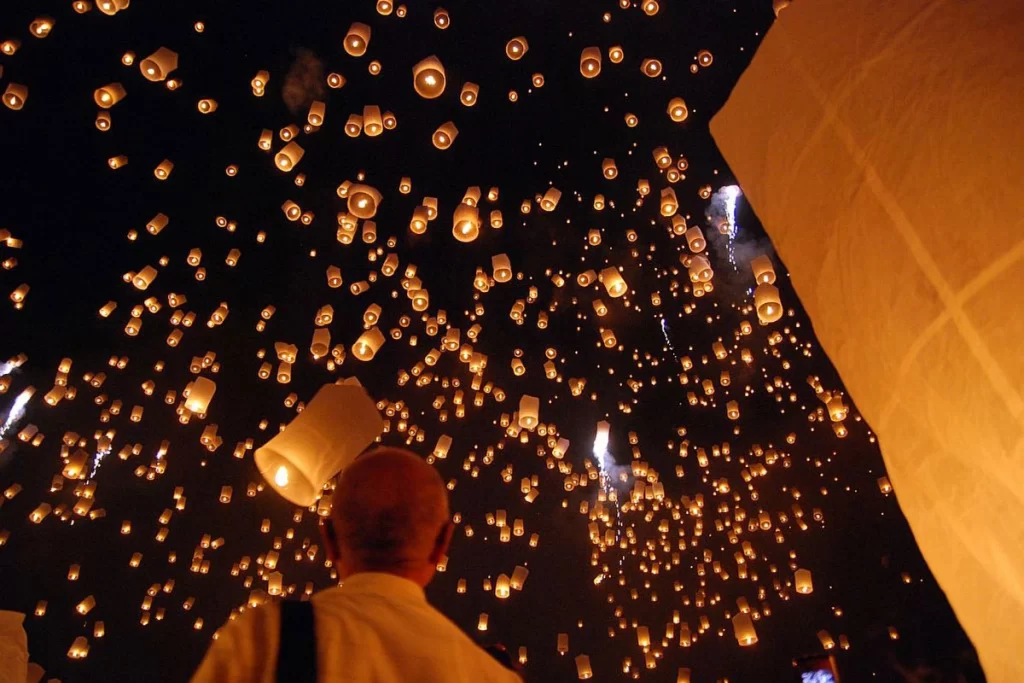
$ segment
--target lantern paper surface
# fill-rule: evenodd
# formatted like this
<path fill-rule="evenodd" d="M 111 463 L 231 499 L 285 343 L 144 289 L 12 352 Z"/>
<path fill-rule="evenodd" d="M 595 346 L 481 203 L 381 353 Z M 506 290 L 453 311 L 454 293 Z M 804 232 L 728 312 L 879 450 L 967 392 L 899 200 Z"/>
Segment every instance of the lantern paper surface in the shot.
<path fill-rule="evenodd" d="M 1007 1 L 978 5 L 914 0 L 884 4 L 860 0 L 797 2 L 783 11 L 710 129 L 772 239 L 823 346 L 842 375 L 851 397 L 878 435 L 890 479 L 921 550 L 975 646 L 989 681 L 1011 681 L 1024 677 L 1019 630 L 1007 625 L 1024 623 L 1024 577 L 1019 570 L 1024 554 L 1024 355 L 1024 307 L 1016 299 L 1024 282 L 1024 196 L 1016 186 L 1024 171 L 1024 138 L 1019 115 L 1024 99 L 1024 54 L 1016 43 L 1024 31 L 1024 15 L 1018 3 Z"/>
<path fill-rule="evenodd" d="M 322 387 L 304 409 L 284 430 L 255 452 L 255 461 L 262 475 L 277 492 L 292 503 L 304 507 L 313 504 L 324 483 L 353 461 L 383 430 L 383 422 L 373 401 L 361 386 L 356 384 L 329 384 Z M 280 475 L 281 467 L 286 468 L 287 475 Z"/>

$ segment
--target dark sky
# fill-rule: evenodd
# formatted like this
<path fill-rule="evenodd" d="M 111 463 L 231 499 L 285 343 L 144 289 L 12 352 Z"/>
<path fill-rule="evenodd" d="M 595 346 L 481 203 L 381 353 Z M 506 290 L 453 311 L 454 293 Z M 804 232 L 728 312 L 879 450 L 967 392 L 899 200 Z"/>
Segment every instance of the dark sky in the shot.
<path fill-rule="evenodd" d="M 894 495 L 883 496 L 876 482 L 885 469 L 869 430 L 852 409 L 845 440 L 807 417 L 822 405 L 805 379 L 812 374 L 831 392 L 842 388 L 754 214 L 741 198 L 735 240 L 706 225 L 699 187 L 734 183 L 706 128 L 774 19 L 769 1 L 665 0 L 656 16 L 612 2 L 446 1 L 452 26 L 439 31 L 430 18 L 438 3 L 410 1 L 408 17 L 380 16 L 371 2 L 136 2 L 115 16 L 74 13 L 69 2 L 41 0 L 0 6 L 0 39 L 17 38 L 23 45 L 3 66 L 0 88 L 23 82 L 31 93 L 23 111 L 0 110 L 0 226 L 25 242 L 20 251 L 0 245 L 0 259 L 17 258 L 16 268 L 0 271 L 0 358 L 28 354 L 0 402 L 0 418 L 23 387 L 34 384 L 38 394 L 8 437 L 32 422 L 47 436 L 39 448 L 14 441 L 0 457 L 0 488 L 19 482 L 23 491 L 0 507 L 0 529 L 11 533 L 0 553 L 0 608 L 26 612 L 32 658 L 64 681 L 186 680 L 216 629 L 261 581 L 255 559 L 290 527 L 280 566 L 287 584 L 331 585 L 323 564 L 292 559 L 304 539 L 319 543 L 312 513 L 293 523 L 293 507 L 268 489 L 246 498 L 246 486 L 261 481 L 251 456 L 232 458 L 233 445 L 251 436 L 258 447 L 296 412 L 282 403 L 290 392 L 307 401 L 323 383 L 355 374 L 377 400 L 404 401 L 425 438 L 413 448 L 426 455 L 442 433 L 455 440 L 441 476 L 457 481 L 451 505 L 477 533 L 457 531 L 448 568 L 429 588 L 430 599 L 479 641 L 529 648 L 528 681 L 572 681 L 575 655 L 588 654 L 598 680 L 673 681 L 678 667 L 690 667 L 696 681 L 792 681 L 791 658 L 822 652 L 818 631 L 849 638 L 850 650 L 836 652 L 844 681 L 981 681 L 974 651 L 917 550 Z M 474 304 L 473 273 L 501 252 L 523 276 L 477 297 L 486 309 L 476 350 L 489 356 L 485 377 L 508 394 L 454 418 L 454 377 L 472 400 L 468 367 L 445 353 L 430 387 L 397 386 L 396 377 L 438 344 L 418 318 L 368 364 L 350 357 L 333 373 L 307 352 L 317 308 L 333 304 L 332 341 L 349 347 L 361 333 L 364 308 L 379 302 L 385 333 L 412 311 L 395 278 L 382 278 L 357 298 L 346 288 L 380 266 L 366 258 L 377 247 L 417 266 L 435 315 L 440 308 L 465 337 Z M 636 546 L 606 548 L 595 567 L 582 502 L 595 503 L 597 484 L 570 492 L 537 452 L 544 438 L 508 439 L 497 422 L 525 393 L 542 398 L 540 417 L 573 443 L 565 460 L 584 473 L 598 419 L 611 422 L 614 460 L 629 468 L 633 430 L 641 459 L 657 472 L 673 505 L 702 493 L 704 532 L 698 537 L 685 508 L 681 527 L 666 504 L 621 512 L 616 533 L 636 535 Z M 306 184 L 298 188 L 256 144 L 262 129 L 278 130 L 307 116 L 288 112 L 280 95 L 287 73 L 301 54 L 346 77 L 344 89 L 324 89 L 326 125 L 300 138 Z M 51 493 L 63 433 L 73 431 L 89 440 L 98 429 L 116 429 L 113 449 L 93 478 L 102 519 L 50 516 L 37 526 L 27 516 L 40 503 L 75 505 L 74 481 Z M 695 300 L 679 258 L 687 246 L 658 214 L 657 193 L 669 185 L 650 154 L 659 145 L 690 164 L 675 188 L 682 212 L 708 236 L 715 290 Z M 382 193 L 375 245 L 336 242 L 337 184 L 360 173 Z M 217 392 L 206 419 L 181 426 L 162 396 L 190 382 L 189 360 L 210 351 L 218 355 Z M 501 208 L 506 225 L 464 245 L 451 236 L 451 214 L 469 186 L 501 188 L 498 203 L 481 202 L 482 216 Z M 756 324 L 749 259 L 771 253 L 788 316 L 768 327 Z M 756 581 L 738 579 L 729 536 L 714 525 L 742 509 L 749 519 L 768 511 L 774 528 L 739 535 L 756 549 Z M 180 53 L 174 92 L 120 63 L 125 50 L 144 57 L 163 45 Z M 257 379 L 257 349 L 292 342 L 301 350 L 289 386 Z M 446 66 L 447 90 L 438 100 L 423 100 L 412 91 L 411 65 L 434 53 Z M 369 103 L 396 113 L 399 126 L 377 138 L 345 136 L 343 123 Z M 619 265 L 632 293 L 614 301 L 600 286 L 578 287 L 576 273 Z M 168 348 L 170 292 L 184 293 L 197 318 L 178 348 Z M 97 131 L 93 89 L 121 81 L 129 95 L 111 110 L 112 130 Z M 501 602 L 480 585 L 520 564 L 531 569 L 526 589 Z M 52 408 L 41 402 L 63 357 L 70 357 L 77 397 Z M 757 645 L 739 648 L 729 620 L 742 596 L 757 613 Z M 660 641 L 675 609 L 695 633 L 704 614 L 712 627 L 689 648 Z M 677 541 L 683 528 L 680 564 L 651 575 L 641 551 Z M 526 534 L 501 544 L 484 516 L 501 508 L 525 522 Z M 342 52 L 342 38 L 353 20 L 373 28 L 368 55 L 356 60 Z M 422 237 L 408 232 L 409 216 L 425 195 L 439 198 L 439 215 Z M 164 305 L 133 339 L 123 333 L 130 309 L 152 295 Z M 188 569 L 202 535 L 225 538 L 204 576 Z M 145 294 L 120 279 L 166 255 L 170 261 Z M 557 211 L 520 214 L 519 205 L 553 185 L 563 192 Z M 645 671 L 633 624 L 648 627 L 661 658 L 655 671 Z M 168 540 L 156 543 L 157 520 L 181 485 L 188 505 L 173 514 Z M 603 49 L 603 73 L 590 81 L 579 74 L 579 52 L 590 45 Z M 309 227 L 286 221 L 279 207 L 287 198 L 316 213 Z M 434 129 L 452 119 L 459 138 L 444 152 L 429 144 Z M 794 594 L 791 563 L 814 572 L 814 594 Z M 154 598 L 150 624 L 139 624 L 146 589 L 170 580 L 174 588 Z M 521 327 L 507 313 L 532 285 L 539 290 Z M 164 438 L 171 442 L 164 475 L 142 477 Z M 211 455 L 198 442 L 205 424 L 217 423 L 224 444 Z M 685 97 L 691 116 L 677 125 L 664 113 L 670 97 Z M 530 50 L 518 63 L 503 55 L 508 38 L 527 36 Z M 40 14 L 57 20 L 49 38 L 34 39 L 27 27 Z M 541 496 L 528 505 L 519 492 L 519 480 L 537 474 Z M 463 81 L 480 84 L 479 104 L 464 108 L 457 97 Z M 65 653 L 79 634 L 92 643 L 87 660 L 70 661 Z M 717 393 L 694 407 L 685 396 L 710 377 Z M 199 283 L 184 257 L 201 247 L 208 278 Z M 696 574 L 706 550 L 732 577 Z M 23 310 L 15 311 L 6 295 L 24 281 L 32 287 Z M 265 97 L 254 98 L 249 81 L 263 68 L 272 75 Z M 544 378 L 544 351 L 556 348 L 560 382 Z M 231 308 L 225 324 L 209 329 L 204 323 L 222 300 Z M 661 59 L 664 78 L 646 78 L 639 65 L 647 57 Z M 171 217 L 163 233 L 148 235 L 144 225 L 159 211 Z M 599 348 L 599 327 L 613 327 L 620 349 Z M 168 181 L 156 181 L 152 169 L 166 157 L 176 164 Z M 752 482 L 757 499 L 741 476 L 756 462 L 770 473 Z M 327 265 L 340 266 L 346 287 L 326 287 Z M 442 425 L 430 402 L 444 393 L 450 420 Z M 268 303 L 278 310 L 261 335 L 254 326 Z M 109 378 L 101 390 L 90 387 L 82 374 L 103 371 Z M 509 362 L 521 348 L 527 375 L 514 378 Z M 600 177 L 604 157 L 617 159 L 618 179 Z M 98 607 L 80 618 L 73 607 L 91 593 Z M 569 395 L 568 378 L 587 377 L 584 396 Z M 690 73 L 702 48 L 715 56 L 712 65 Z M 124 461 L 116 456 L 125 444 L 141 444 L 141 454 Z M 119 398 L 124 409 L 103 425 L 99 415 Z M 649 179 L 653 193 L 637 206 L 639 178 Z M 218 100 L 214 115 L 197 113 L 200 98 Z M 244 554 L 254 558 L 249 572 L 229 573 Z M 112 172 L 105 160 L 127 154 L 129 166 Z M 614 66 L 606 51 L 621 44 L 627 58 Z M 559 632 L 569 633 L 569 654 L 555 652 Z M 680 387 L 680 356 L 696 363 Z M 731 355 L 716 361 L 710 346 L 719 339 Z M 728 400 L 740 402 L 740 421 L 725 416 Z M 119 303 L 110 319 L 96 314 L 108 299 Z M 611 309 L 598 321 L 591 305 L 597 297 Z M 223 264 L 231 248 L 242 250 L 237 268 Z M 488 633 L 475 631 L 480 612 L 491 615 Z M 215 226 L 218 215 L 238 223 L 234 233 Z M 224 485 L 235 487 L 230 505 L 217 502 Z M 589 229 L 601 230 L 600 246 L 585 245 Z M 122 371 L 107 365 L 111 355 L 130 359 Z M 402 176 L 413 179 L 409 196 L 396 192 Z M 698 446 L 712 457 L 706 469 L 696 463 Z M 601 213 L 591 206 L 598 192 L 610 203 Z M 30 616 L 39 600 L 49 602 L 45 617 Z M 146 408 L 140 423 L 127 419 L 136 404 Z M 462 468 L 475 451 L 478 478 Z M 754 323 L 751 336 L 737 335 L 742 319 Z M 709 604 L 694 605 L 702 578 Z M 127 566 L 133 551 L 144 554 L 141 568 Z M 82 566 L 77 582 L 66 579 L 71 563 Z M 383 64 L 379 77 L 366 72 L 372 58 Z M 481 463 L 488 445 L 497 448 L 493 464 Z M 105 622 L 105 638 L 92 637 L 97 619 Z M 551 317 L 547 330 L 536 327 L 542 309 Z M 515 468 L 511 485 L 499 476 L 508 464 Z M 635 129 L 623 123 L 627 111 L 640 117 Z M 562 272 L 568 281 L 558 289 L 549 275 Z M 150 398 L 140 388 L 149 378 L 157 384 Z M 531 89 L 531 75 L 540 72 L 546 84 Z M 383 441 L 403 444 L 396 427 Z M 726 441 L 731 455 L 711 456 Z M 793 503 L 805 512 L 800 530 Z"/>

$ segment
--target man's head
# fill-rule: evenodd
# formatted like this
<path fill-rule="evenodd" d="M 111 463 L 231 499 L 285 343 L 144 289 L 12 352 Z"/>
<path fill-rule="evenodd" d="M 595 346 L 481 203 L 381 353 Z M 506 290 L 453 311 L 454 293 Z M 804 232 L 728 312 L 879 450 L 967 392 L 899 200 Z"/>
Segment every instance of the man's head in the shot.
<path fill-rule="evenodd" d="M 356 459 L 342 474 L 334 493 L 331 518 L 322 526 L 328 556 L 336 565 L 342 579 L 354 573 L 373 571 L 397 574 L 424 586 L 431 580 L 438 561 L 447 551 L 453 529 L 449 516 L 447 494 L 444 484 L 436 470 L 414 454 L 402 449 L 384 447 L 367 453 Z"/>

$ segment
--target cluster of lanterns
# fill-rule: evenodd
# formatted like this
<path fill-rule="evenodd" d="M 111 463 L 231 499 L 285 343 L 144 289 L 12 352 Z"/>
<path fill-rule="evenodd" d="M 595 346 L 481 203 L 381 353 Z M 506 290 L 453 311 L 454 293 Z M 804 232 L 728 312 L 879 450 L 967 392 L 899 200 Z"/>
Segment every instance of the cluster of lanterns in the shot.
<path fill-rule="evenodd" d="M 759 629 L 777 604 L 813 593 L 813 582 L 786 538 L 823 528 L 822 491 L 760 497 L 768 481 L 784 483 L 796 432 L 781 443 L 733 450 L 745 417 L 769 406 L 802 405 L 812 428 L 826 415 L 840 439 L 850 412 L 839 391 L 826 390 L 813 375 L 806 383 L 825 407 L 806 408 L 785 373 L 811 343 L 799 339 L 795 313 L 785 308 L 770 253 L 733 267 L 725 258 L 730 237 L 712 229 L 707 237 L 693 214 L 711 195 L 711 187 L 686 186 L 687 159 L 663 144 L 644 153 L 642 178 L 619 166 L 609 150 L 594 169 L 602 194 L 549 186 L 531 197 L 504 197 L 497 188 L 468 187 L 460 198 L 414 197 L 414 178 L 362 172 L 337 186 L 336 255 L 346 266 L 316 266 L 319 288 L 308 293 L 316 313 L 299 328 L 281 329 L 274 318 L 278 310 L 310 302 L 265 301 L 252 313 L 230 298 L 205 311 L 190 309 L 190 297 L 200 299 L 212 242 L 135 265 L 139 270 L 113 274 L 98 318 L 114 350 L 109 369 L 72 372 L 72 359 L 62 360 L 52 385 L 38 395 L 48 407 L 36 419 L 52 433 L 62 404 L 81 394 L 98 408 L 98 422 L 47 435 L 33 422 L 1 436 L 0 447 L 52 449 L 60 462 L 48 491 L 24 515 L 30 525 L 102 519 L 115 492 L 103 486 L 102 458 L 110 453 L 122 461 L 153 454 L 133 472 L 150 482 L 164 475 L 177 434 L 157 434 L 152 445 L 126 442 L 121 413 L 138 423 L 160 410 L 204 425 L 198 442 L 212 455 L 239 429 L 210 421 L 230 418 L 217 387 L 228 386 L 237 368 L 256 376 L 290 412 L 289 424 L 260 420 L 257 434 L 241 434 L 232 454 L 241 465 L 251 452 L 261 478 L 239 495 L 225 484 L 216 499 L 225 508 L 270 488 L 295 505 L 294 522 L 329 512 L 333 476 L 373 441 L 403 444 L 427 453 L 432 463 L 462 458 L 449 490 L 492 467 L 515 496 L 511 520 L 503 508 L 483 520 L 457 519 L 467 544 L 475 540 L 474 523 L 495 527 L 497 543 L 521 543 L 522 561 L 483 583 L 487 594 L 504 601 L 524 589 L 529 551 L 540 543 L 525 511 L 579 510 L 590 544 L 595 589 L 612 605 L 607 635 L 633 630 L 638 649 L 622 661 L 626 674 L 654 668 L 674 644 L 687 648 L 730 629 L 739 647 L 756 646 Z M 600 211 L 633 204 L 661 234 L 648 240 L 639 227 L 623 227 L 624 243 L 607 227 L 577 231 L 578 261 L 530 272 L 514 250 L 490 249 L 486 260 L 471 263 L 462 301 L 442 301 L 427 290 L 432 281 L 416 264 L 418 239 L 440 215 L 451 215 L 452 229 L 438 235 L 455 260 L 478 258 L 476 246 L 495 230 L 518 231 L 576 204 Z M 579 426 L 553 422 L 566 406 L 598 402 L 614 424 L 659 408 L 650 397 L 670 385 L 677 406 L 715 413 L 730 425 L 717 443 L 692 441 L 681 423 L 663 444 L 628 431 L 629 450 L 615 455 L 626 466 L 610 468 L 603 453 L 586 454 L 567 439 Z M 183 567 L 199 574 L 238 577 L 249 596 L 230 616 L 279 596 L 311 594 L 314 585 L 290 583 L 295 567 L 324 562 L 323 554 L 292 530 L 250 555 L 205 536 Z M 258 148 L 271 156 L 263 170 L 289 194 L 272 220 L 319 225 L 313 209 L 326 199 L 305 192 L 308 148 L 336 143 L 312 134 L 332 124 L 335 94 L 350 78 L 333 71 L 326 76 L 327 96 L 309 102 L 302 120 L 260 132 Z M 477 105 L 482 86 L 467 81 L 449 90 L 445 65 L 433 54 L 413 64 L 411 88 L 422 101 L 450 97 L 468 108 Z M 93 92 L 98 132 L 109 131 L 118 104 L 148 86 L 114 66 Z M 374 53 L 371 23 L 407 17 L 407 7 L 379 0 L 375 22 L 351 24 L 338 38 L 350 62 Z M 261 346 L 255 358 L 238 358 L 224 334 L 219 350 L 199 349 L 193 321 L 206 321 L 203 339 L 214 339 L 229 319 L 248 315 L 245 325 Z M 179 53 L 163 46 L 142 60 L 126 52 L 120 63 L 137 66 L 144 81 L 178 89 Z M 125 564 L 135 571 L 156 544 L 163 544 L 187 500 L 183 486 Z M 620 44 L 583 47 L 574 78 L 596 79 L 628 59 Z M 396 126 L 395 113 L 363 103 L 339 128 L 348 137 L 377 135 Z M 691 114 L 682 96 L 639 103 L 623 118 L 630 129 L 657 114 L 683 124 Z M 704 318 L 720 339 L 706 349 L 669 339 L 671 323 Z M 667 603 L 664 638 L 630 614 L 630 601 L 658 602 Z M 174 206 L 166 206 L 128 240 L 140 244 L 176 227 Z M 140 623 L 164 619 L 160 599 L 174 588 L 156 583 L 143 599 Z M 438 124 L 429 142 L 440 151 L 452 147 L 463 124 L 458 117 Z M 27 86 L 8 82 L 2 98 L 7 108 L 31 116 Z M 528 36 L 498 40 L 511 63 L 530 62 Z M 167 273 L 185 263 L 194 282 L 186 292 L 161 289 Z M 374 402 L 354 377 L 394 376 L 394 384 Z M 446 425 L 465 419 L 477 425 L 479 445 L 445 434 Z M 312 375 L 329 381 L 307 403 L 289 385 Z M 84 590 L 73 611 L 93 620 L 105 601 Z M 658 345 L 635 347 L 631 326 L 656 325 Z M 264 97 L 277 73 L 261 70 L 248 80 L 254 97 Z M 745 291 L 732 299 L 712 296 L 723 271 Z M 635 60 L 643 79 L 666 78 L 661 59 Z M 12 371 L 27 359 L 0 364 L 0 396 L 18 383 Z M 210 96 L 196 103 L 193 115 L 232 116 Z M 147 358 L 141 383 L 129 387 L 128 356 Z M 151 172 L 160 183 L 184 172 L 168 157 Z M 507 316 L 490 311 L 489 292 L 514 297 Z M 92 641 L 81 634 L 67 651 L 70 659 L 88 658 Z M 19 283 L 8 296 L 15 310 L 30 304 L 28 283 Z M 361 312 L 361 329 L 340 324 L 335 314 L 353 306 Z M 433 27 L 445 31 L 459 17 L 439 8 L 431 16 Z M 36 39 L 49 36 L 55 21 L 41 16 L 28 29 Z M 184 386 L 166 380 L 165 366 L 185 367 L 191 378 Z M 22 249 L 21 240 L 5 229 L 0 232 L 0 253 Z M 589 654 L 573 656 L 579 680 L 594 676 Z M 215 226 L 241 245 L 236 221 L 220 215 Z M 403 207 L 401 221 L 377 224 L 378 213 L 392 205 Z M 106 15 L 129 9 L 128 1 L 103 0 L 96 6 Z M 167 320 L 172 331 L 151 337 L 143 319 Z M 245 269 L 241 248 L 229 249 L 224 267 Z M 112 148 L 106 165 L 124 169 L 130 157 Z M 226 616 L 210 613 L 191 621 L 195 631 Z M 146 520 L 122 520 L 123 536 L 145 528 Z M 476 624 L 481 632 L 502 626 L 484 611 Z M 536 468 L 518 463 L 517 448 L 536 453 Z M 567 633 L 551 638 L 559 654 L 571 653 Z M 730 317 L 712 315 L 704 297 L 716 298 Z M 255 234 L 256 247 L 278 238 L 270 227 Z M 2 55 L 19 53 L 19 40 L 0 42 Z M 711 67 L 713 56 L 702 49 L 694 66 Z M 27 495 L 16 483 L 4 493 L 8 500 Z M 661 9 L 651 0 L 640 7 L 651 18 Z M 531 85 L 541 89 L 546 76 L 530 71 Z M 320 586 L 337 578 L 328 562 Z M 93 642 L 105 632 L 103 621 L 94 621 Z M 369 250 L 364 260 L 354 253 L 357 239 Z M 679 668 L 676 680 L 690 681 L 690 668 Z M 79 0 L 75 12 L 90 12 L 91 2 Z M 235 179 L 240 165 L 229 164 L 225 175 Z M 13 255 L 2 262 L 6 271 L 18 266 Z M 576 65 L 557 65 L 559 79 Z M 438 571 L 458 571 L 446 558 Z M 422 413 L 411 408 L 432 394 Z M 505 214 L 519 217 L 506 229 Z"/>

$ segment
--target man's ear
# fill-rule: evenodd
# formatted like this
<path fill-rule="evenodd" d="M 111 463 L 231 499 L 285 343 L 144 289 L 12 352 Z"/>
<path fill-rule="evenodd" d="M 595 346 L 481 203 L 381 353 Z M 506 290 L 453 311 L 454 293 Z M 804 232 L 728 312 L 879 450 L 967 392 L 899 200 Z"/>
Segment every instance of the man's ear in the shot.
<path fill-rule="evenodd" d="M 436 564 L 448 552 L 452 537 L 454 532 L 455 526 L 451 521 L 446 521 L 439 531 L 435 541 L 434 547 L 430 556 L 430 561 Z"/>
<path fill-rule="evenodd" d="M 319 527 L 324 544 L 326 554 L 328 559 L 335 565 L 337 564 L 341 554 L 335 527 L 330 517 L 320 518 Z"/>

